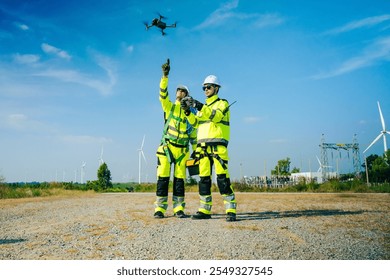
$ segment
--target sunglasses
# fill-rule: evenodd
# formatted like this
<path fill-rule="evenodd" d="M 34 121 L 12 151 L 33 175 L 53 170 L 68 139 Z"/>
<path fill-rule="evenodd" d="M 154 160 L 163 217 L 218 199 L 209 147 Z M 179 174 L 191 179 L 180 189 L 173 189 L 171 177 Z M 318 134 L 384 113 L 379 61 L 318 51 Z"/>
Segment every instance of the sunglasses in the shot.
<path fill-rule="evenodd" d="M 210 89 L 214 87 L 215 86 L 209 85 L 205 86 L 202 87 L 202 88 L 204 92 L 207 88 L 209 90 Z"/>

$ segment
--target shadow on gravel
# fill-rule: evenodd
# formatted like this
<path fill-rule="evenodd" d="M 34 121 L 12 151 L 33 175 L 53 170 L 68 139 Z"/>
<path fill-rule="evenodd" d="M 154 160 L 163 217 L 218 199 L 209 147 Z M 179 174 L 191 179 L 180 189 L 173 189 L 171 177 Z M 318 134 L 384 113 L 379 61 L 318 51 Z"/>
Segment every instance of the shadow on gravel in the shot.
<path fill-rule="evenodd" d="M 358 215 L 368 211 L 348 211 L 340 210 L 324 209 L 322 210 L 312 210 L 290 211 L 276 212 L 272 211 L 266 212 L 251 212 L 237 213 L 237 221 L 250 220 L 278 219 L 279 218 L 303 217 L 324 216 L 328 216 L 351 215 Z M 225 214 L 212 214 L 213 218 L 221 219 L 225 219 Z"/>
<path fill-rule="evenodd" d="M 7 244 L 12 244 L 19 243 L 27 241 L 27 239 L 0 239 L 0 245 Z"/>

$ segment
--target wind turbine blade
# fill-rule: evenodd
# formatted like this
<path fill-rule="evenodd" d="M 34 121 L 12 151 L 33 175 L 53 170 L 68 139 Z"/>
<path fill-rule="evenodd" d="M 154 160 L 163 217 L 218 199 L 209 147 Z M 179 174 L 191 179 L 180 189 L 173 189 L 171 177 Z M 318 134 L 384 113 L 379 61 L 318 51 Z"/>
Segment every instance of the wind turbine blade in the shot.
<path fill-rule="evenodd" d="M 382 127 L 384 132 L 385 130 L 386 132 L 385 123 L 382 112 L 381 110 L 379 101 L 377 102 L 380 115 Z"/>
<path fill-rule="evenodd" d="M 141 149 L 142 150 L 144 145 L 145 137 L 145 136 L 144 134 L 141 146 L 140 150 Z"/>
<path fill-rule="evenodd" d="M 142 150 L 140 151 L 145 162 L 147 165 L 147 161 L 144 154 Z"/>
<path fill-rule="evenodd" d="M 374 144 L 379 140 L 382 135 L 383 134 L 379 134 L 374 140 L 363 152 L 364 153 Z"/>
<path fill-rule="evenodd" d="M 384 147 L 384 151 L 386 154 L 387 149 L 386 136 L 385 132 L 383 135 Z"/>

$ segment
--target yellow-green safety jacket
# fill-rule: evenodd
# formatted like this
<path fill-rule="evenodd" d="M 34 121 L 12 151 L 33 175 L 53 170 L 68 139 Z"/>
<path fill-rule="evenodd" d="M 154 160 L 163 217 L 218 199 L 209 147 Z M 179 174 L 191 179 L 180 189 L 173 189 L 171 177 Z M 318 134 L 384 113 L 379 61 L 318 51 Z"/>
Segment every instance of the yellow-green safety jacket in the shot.
<path fill-rule="evenodd" d="M 218 145 L 222 145 L 227 147 L 229 142 L 230 136 L 230 118 L 229 105 L 228 101 L 224 99 L 220 99 L 217 94 L 216 94 L 208 98 L 207 99 L 201 110 L 197 112 L 196 116 L 193 114 L 189 114 L 188 119 L 191 125 L 195 127 L 198 131 L 197 136 L 197 143 L 202 146 L 204 145 L 209 146 Z"/>
<path fill-rule="evenodd" d="M 160 94 L 159 99 L 161 103 L 164 114 L 165 125 L 162 142 L 164 143 L 170 143 L 175 146 L 184 147 L 188 147 L 189 144 L 196 145 L 196 130 L 190 126 L 184 111 L 180 106 L 180 102 L 176 100 L 175 103 L 171 102 L 168 97 L 168 77 L 162 77 L 160 83 Z"/>

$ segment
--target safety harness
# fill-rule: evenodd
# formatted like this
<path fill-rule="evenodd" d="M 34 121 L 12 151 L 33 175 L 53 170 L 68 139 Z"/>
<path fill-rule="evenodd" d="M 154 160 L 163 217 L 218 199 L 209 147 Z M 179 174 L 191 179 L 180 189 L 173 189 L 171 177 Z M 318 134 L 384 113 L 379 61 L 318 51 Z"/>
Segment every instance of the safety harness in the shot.
<path fill-rule="evenodd" d="M 168 134 L 169 124 L 172 118 L 173 119 L 177 122 L 180 123 L 184 120 L 183 119 L 179 117 L 174 115 L 175 105 L 176 104 L 173 104 L 168 117 L 165 122 L 161 143 L 162 143 L 163 150 L 170 164 L 171 163 L 176 163 L 180 164 L 182 160 L 185 156 L 189 149 L 188 147 L 189 139 L 185 139 L 175 138 L 172 136 Z M 183 152 L 180 157 L 176 159 L 174 157 L 168 146 L 168 143 L 176 147 L 183 148 L 187 149 L 186 150 L 184 154 Z M 188 122 L 188 120 L 186 120 L 187 124 L 186 135 L 190 135 L 193 129 Z M 178 130 L 178 134 L 180 134 L 179 128 Z"/>
<path fill-rule="evenodd" d="M 211 165 L 213 162 L 213 158 L 217 160 L 220 163 L 224 170 L 228 169 L 227 168 L 228 161 L 227 160 L 223 160 L 217 153 L 216 155 L 218 145 L 228 146 L 227 145 L 226 143 L 212 143 L 214 144 L 199 143 L 198 146 L 202 149 L 203 153 L 201 155 L 199 152 L 195 154 L 195 162 L 199 161 L 201 158 L 208 157 Z M 223 115 L 224 115 L 228 112 L 230 107 L 237 102 L 235 100 L 234 102 L 227 107 L 226 107 L 224 111 L 222 111 Z M 206 106 L 210 106 L 209 107 L 214 104 L 214 103 L 219 101 L 222 100 L 227 102 L 227 100 L 218 98 Z M 211 153 L 207 152 L 207 147 L 211 147 L 210 148 Z"/>
<path fill-rule="evenodd" d="M 228 169 L 227 168 L 228 161 L 227 160 L 223 160 L 218 154 L 214 153 L 217 152 L 217 146 L 215 145 L 202 145 L 205 143 L 201 143 L 203 144 L 199 146 L 201 147 L 203 153 L 199 153 L 199 152 L 195 154 L 195 162 L 196 162 L 205 157 L 208 157 L 211 165 L 213 162 L 213 158 L 217 160 L 220 163 L 224 170 Z M 207 147 L 210 147 L 211 151 L 210 154 L 207 150 Z"/>

